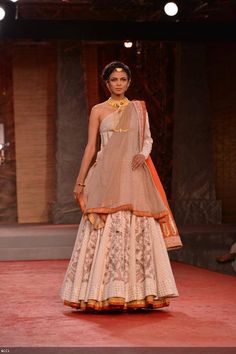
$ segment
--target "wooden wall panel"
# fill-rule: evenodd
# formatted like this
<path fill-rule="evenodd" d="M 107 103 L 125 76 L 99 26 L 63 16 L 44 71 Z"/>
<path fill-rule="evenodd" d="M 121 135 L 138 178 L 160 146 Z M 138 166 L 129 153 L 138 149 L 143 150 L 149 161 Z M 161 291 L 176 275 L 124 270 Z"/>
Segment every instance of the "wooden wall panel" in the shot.
<path fill-rule="evenodd" d="M 216 191 L 217 199 L 222 199 L 223 222 L 228 223 L 236 223 L 236 217 L 236 134 L 236 87 L 235 83 L 236 79 L 236 43 L 212 43 L 208 49 L 208 65 L 209 83 L 211 98 L 211 102 L 213 121 L 213 147 L 215 166 Z"/>
<path fill-rule="evenodd" d="M 0 223 L 13 223 L 17 222 L 16 193 L 16 170 L 15 161 L 14 128 L 13 101 L 13 91 L 12 68 L 12 64 L 11 47 L 5 43 L 1 43 L 0 46 L 0 123 L 4 124 L 5 143 L 10 143 L 10 145 L 5 151 L 5 158 L 6 160 L 4 164 L 0 165 Z"/>
<path fill-rule="evenodd" d="M 23 223 L 46 222 L 50 221 L 50 215 L 51 203 L 54 199 L 55 159 L 55 130 L 56 98 L 56 51 L 52 46 L 35 45 L 33 46 L 16 46 L 14 50 L 13 75 L 14 87 L 14 103 L 16 158 L 17 192 L 18 222 Z"/>
<path fill-rule="evenodd" d="M 88 113 L 90 113 L 92 107 L 100 102 L 99 91 L 98 93 L 99 79 L 100 73 L 98 72 L 97 63 L 97 47 L 98 46 L 87 43 L 83 45 L 83 54 L 85 71 L 86 85 L 87 96 L 88 108 Z"/>

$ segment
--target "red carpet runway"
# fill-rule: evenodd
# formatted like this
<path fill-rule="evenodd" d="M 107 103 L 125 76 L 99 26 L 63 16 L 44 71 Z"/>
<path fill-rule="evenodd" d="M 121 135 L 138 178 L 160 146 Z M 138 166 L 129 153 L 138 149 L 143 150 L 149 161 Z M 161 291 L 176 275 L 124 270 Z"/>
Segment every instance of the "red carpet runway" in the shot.
<path fill-rule="evenodd" d="M 232 347 L 236 347 L 236 278 L 181 263 L 172 262 L 172 266 L 180 296 L 172 300 L 170 306 L 156 311 L 148 311 L 135 313 L 92 314 L 79 312 L 63 305 L 59 296 L 59 292 L 69 260 L 53 260 L 51 261 L 12 261 L 0 263 L 1 305 L 0 340 L 0 348 L 21 347 Z"/>

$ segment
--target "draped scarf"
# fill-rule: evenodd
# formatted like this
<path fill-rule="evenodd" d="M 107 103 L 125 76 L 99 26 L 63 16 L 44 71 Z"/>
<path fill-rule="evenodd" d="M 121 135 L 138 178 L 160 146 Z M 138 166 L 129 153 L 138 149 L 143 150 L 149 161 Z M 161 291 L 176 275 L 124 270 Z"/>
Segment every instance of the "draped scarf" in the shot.
<path fill-rule="evenodd" d="M 144 102 L 140 101 L 132 101 L 120 112 L 113 112 L 119 115 L 113 128 L 113 132 L 107 143 L 97 155 L 96 161 L 89 170 L 85 182 L 85 187 L 83 192 L 79 199 L 81 209 L 85 218 L 88 218 L 95 229 L 103 228 L 105 224 L 107 215 L 122 210 L 130 210 L 135 216 L 152 217 L 159 221 L 166 246 L 168 250 L 173 249 L 180 248 L 182 243 L 172 214 L 162 185 L 156 170 L 150 156 L 146 160 L 144 164 L 132 171 L 132 160 L 135 155 L 139 153 L 143 145 L 145 133 L 146 108 Z M 107 119 L 114 119 L 113 114 Z"/>

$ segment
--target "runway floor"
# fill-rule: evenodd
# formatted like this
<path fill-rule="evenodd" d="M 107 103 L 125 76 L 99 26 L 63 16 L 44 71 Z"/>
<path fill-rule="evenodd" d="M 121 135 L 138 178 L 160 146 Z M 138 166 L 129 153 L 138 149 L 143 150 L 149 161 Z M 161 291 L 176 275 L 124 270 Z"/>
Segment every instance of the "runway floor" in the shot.
<path fill-rule="evenodd" d="M 82 313 L 63 305 L 59 295 L 59 291 L 69 260 L 54 260 L 50 261 L 14 261 L 0 262 L 1 305 L 0 342 L 0 347 L 232 347 L 236 347 L 236 277 L 219 273 L 172 261 L 172 266 L 180 296 L 172 300 L 170 306 L 156 311 L 149 311 L 134 313 L 100 314 Z"/>

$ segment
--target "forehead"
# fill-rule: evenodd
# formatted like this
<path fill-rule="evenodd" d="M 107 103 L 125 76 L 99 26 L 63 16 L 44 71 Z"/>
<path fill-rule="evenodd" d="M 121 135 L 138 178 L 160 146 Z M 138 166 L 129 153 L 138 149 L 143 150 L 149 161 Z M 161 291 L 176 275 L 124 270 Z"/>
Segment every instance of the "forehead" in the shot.
<path fill-rule="evenodd" d="M 121 78 L 123 77 L 128 78 L 128 76 L 126 72 L 124 71 L 118 71 L 114 70 L 110 75 L 110 78 Z"/>

